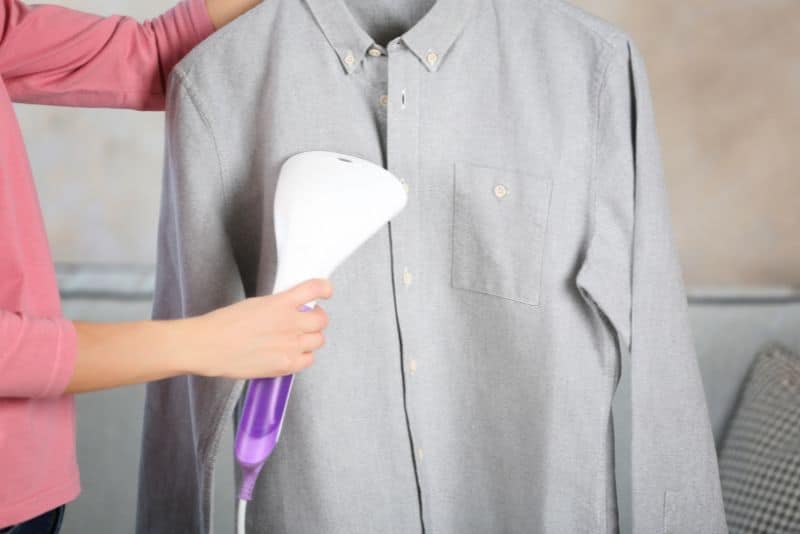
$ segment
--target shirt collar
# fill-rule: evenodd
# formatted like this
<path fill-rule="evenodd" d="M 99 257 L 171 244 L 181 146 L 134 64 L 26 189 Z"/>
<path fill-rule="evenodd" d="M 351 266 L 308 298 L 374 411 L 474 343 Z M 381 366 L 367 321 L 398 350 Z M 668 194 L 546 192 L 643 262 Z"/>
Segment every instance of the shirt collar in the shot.
<path fill-rule="evenodd" d="M 437 0 L 428 12 L 411 28 L 403 34 L 400 38 L 430 72 L 437 71 L 451 47 L 463 30 L 467 22 L 474 12 L 478 0 Z M 380 48 L 358 23 L 342 0 L 305 0 L 327 40 L 337 55 L 345 72 L 349 74 L 357 69 L 370 48 Z"/>

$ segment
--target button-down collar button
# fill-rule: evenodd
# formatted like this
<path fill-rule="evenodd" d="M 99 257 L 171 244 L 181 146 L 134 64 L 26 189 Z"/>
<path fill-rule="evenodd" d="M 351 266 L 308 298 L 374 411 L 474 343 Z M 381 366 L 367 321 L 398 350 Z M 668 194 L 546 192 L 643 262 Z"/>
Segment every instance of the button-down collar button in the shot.
<path fill-rule="evenodd" d="M 426 56 L 426 61 L 427 61 L 429 65 L 433 66 L 438 60 L 438 54 L 432 51 L 429 51 Z"/>
<path fill-rule="evenodd" d="M 382 53 L 380 49 L 376 48 L 373 47 L 368 50 L 368 54 L 373 57 L 377 57 L 382 55 Z"/>
<path fill-rule="evenodd" d="M 355 58 L 352 52 L 348 51 L 344 59 L 345 63 L 349 66 L 352 66 L 355 62 Z"/>
<path fill-rule="evenodd" d="M 406 267 L 404 271 L 402 279 L 404 284 L 404 285 L 409 286 L 413 281 L 413 276 L 411 272 L 410 273 Z"/>
<path fill-rule="evenodd" d="M 386 95 L 380 95 L 379 100 L 380 105 L 385 107 L 386 105 L 387 107 L 388 100 L 388 96 Z"/>
<path fill-rule="evenodd" d="M 494 193 L 496 197 L 501 199 L 505 197 L 508 193 L 508 189 L 503 185 L 499 184 L 494 187 Z"/>

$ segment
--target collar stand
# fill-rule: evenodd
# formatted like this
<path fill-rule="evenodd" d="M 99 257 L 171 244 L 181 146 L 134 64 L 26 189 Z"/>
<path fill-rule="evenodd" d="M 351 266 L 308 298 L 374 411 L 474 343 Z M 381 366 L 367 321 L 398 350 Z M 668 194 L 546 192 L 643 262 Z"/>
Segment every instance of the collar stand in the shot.
<path fill-rule="evenodd" d="M 428 12 L 411 28 L 393 42 L 400 40 L 410 49 L 429 72 L 437 72 L 445 56 L 462 32 L 480 0 L 437 0 Z M 329 43 L 335 51 L 346 74 L 350 74 L 357 70 L 370 50 L 375 48 L 380 49 L 354 18 L 342 0 L 306 0 L 311 12 Z"/>

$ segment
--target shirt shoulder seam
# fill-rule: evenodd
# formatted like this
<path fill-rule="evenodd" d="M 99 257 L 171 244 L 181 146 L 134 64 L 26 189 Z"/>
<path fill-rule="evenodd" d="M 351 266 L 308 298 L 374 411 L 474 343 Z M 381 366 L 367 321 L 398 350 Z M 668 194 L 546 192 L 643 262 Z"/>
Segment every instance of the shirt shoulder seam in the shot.
<path fill-rule="evenodd" d="M 607 42 L 600 54 L 593 76 L 592 84 L 593 102 L 593 123 L 591 133 L 591 143 L 592 149 L 589 170 L 590 205 L 588 239 L 587 246 L 587 254 L 597 229 L 597 222 L 599 178 L 597 174 L 597 163 L 600 147 L 601 98 L 605 90 L 611 69 L 620 42 Z"/>
<path fill-rule="evenodd" d="M 228 195 L 226 190 L 225 171 L 224 160 L 220 149 L 220 145 L 215 134 L 210 116 L 205 110 L 198 92 L 189 77 L 190 71 L 185 71 L 177 66 L 172 71 L 180 90 L 181 89 L 185 92 L 206 128 L 213 145 L 218 165 L 218 175 L 224 207 L 228 208 Z"/>
<path fill-rule="evenodd" d="M 610 22 L 597 18 L 609 26 L 610 30 L 608 33 L 604 33 L 593 27 L 574 13 L 571 13 L 560 0 L 547 0 L 540 5 L 545 8 L 549 9 L 567 17 L 574 22 L 579 25 L 587 32 L 599 40 L 604 44 L 614 46 L 614 39 L 626 35 L 621 29 L 614 27 Z"/>

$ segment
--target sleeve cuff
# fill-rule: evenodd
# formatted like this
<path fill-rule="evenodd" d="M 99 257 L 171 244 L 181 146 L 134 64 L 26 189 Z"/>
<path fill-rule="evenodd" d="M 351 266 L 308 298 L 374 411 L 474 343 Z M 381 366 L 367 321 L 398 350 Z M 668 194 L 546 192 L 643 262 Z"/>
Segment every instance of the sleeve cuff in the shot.
<path fill-rule="evenodd" d="M 73 375 L 77 357 L 77 334 L 73 323 L 66 319 L 61 318 L 54 320 L 54 326 L 57 332 L 56 351 L 56 355 L 51 374 L 50 379 L 42 394 L 43 397 L 49 397 L 58 396 L 62 394 L 68 385 Z"/>
<path fill-rule="evenodd" d="M 10 312 L 0 312 L 0 339 L 7 343 L 0 347 L 0 397 L 40 398 L 45 397 L 57 397 L 62 395 L 73 375 L 77 351 L 77 336 L 73 323 L 63 318 L 38 318 Z"/>

